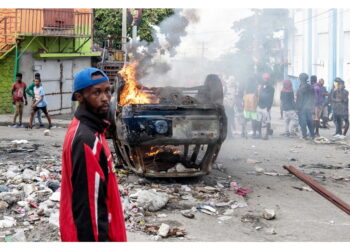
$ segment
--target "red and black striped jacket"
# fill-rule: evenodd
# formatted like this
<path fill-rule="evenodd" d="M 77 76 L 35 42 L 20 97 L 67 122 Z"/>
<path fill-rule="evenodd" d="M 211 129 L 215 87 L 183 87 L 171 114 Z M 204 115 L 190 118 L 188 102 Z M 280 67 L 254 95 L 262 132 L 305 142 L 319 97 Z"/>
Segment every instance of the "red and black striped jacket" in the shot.
<path fill-rule="evenodd" d="M 62 241 L 126 241 L 126 235 L 124 219 L 120 196 L 111 153 L 107 142 L 105 138 L 105 131 L 108 126 L 108 122 L 100 119 L 90 112 L 82 108 L 78 108 L 72 121 L 67 130 L 63 148 L 62 159 L 62 177 L 61 186 L 60 215 L 59 220 L 61 237 Z"/>

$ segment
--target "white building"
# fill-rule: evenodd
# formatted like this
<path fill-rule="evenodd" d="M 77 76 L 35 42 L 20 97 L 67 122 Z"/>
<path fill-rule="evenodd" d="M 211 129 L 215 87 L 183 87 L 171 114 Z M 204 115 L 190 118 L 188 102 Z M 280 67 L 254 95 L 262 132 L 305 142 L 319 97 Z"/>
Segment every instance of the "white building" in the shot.
<path fill-rule="evenodd" d="M 350 89 L 350 9 L 294 9 L 290 11 L 296 28 L 294 32 L 290 32 L 287 37 L 288 41 L 288 75 L 297 77 L 300 73 L 304 72 L 310 75 L 317 75 L 318 79 L 323 78 L 325 81 L 325 86 L 329 89 L 332 87 L 335 77 L 341 77 L 345 82 L 347 89 Z"/>

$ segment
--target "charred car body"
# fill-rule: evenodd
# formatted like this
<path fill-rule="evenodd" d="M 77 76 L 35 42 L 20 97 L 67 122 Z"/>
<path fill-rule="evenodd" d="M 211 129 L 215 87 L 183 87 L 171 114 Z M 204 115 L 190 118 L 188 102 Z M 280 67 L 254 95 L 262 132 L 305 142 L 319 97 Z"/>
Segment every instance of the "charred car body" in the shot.
<path fill-rule="evenodd" d="M 216 75 L 208 75 L 203 86 L 187 88 L 161 87 L 157 88 L 147 88 L 136 85 L 137 97 L 142 98 L 140 94 L 147 96 L 148 102 L 134 105 L 135 101 L 125 102 L 128 94 L 126 88 L 133 89 L 125 81 L 125 77 L 116 83 L 112 104 L 112 110 L 114 119 L 113 140 L 116 153 L 119 163 L 139 174 L 149 177 L 184 177 L 205 175 L 210 172 L 213 163 L 217 157 L 221 146 L 226 137 L 227 121 L 223 105 L 223 93 L 221 81 Z"/>

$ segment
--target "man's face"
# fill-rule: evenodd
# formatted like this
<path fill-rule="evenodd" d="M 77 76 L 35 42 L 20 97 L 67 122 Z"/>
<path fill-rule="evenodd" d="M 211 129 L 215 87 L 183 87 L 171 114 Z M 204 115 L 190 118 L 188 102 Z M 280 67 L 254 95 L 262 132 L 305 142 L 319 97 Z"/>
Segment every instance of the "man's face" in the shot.
<path fill-rule="evenodd" d="M 319 82 L 322 87 L 324 84 L 324 80 L 322 78 Z"/>
<path fill-rule="evenodd" d="M 77 94 L 77 98 L 79 102 L 85 104 L 86 108 L 91 112 L 99 116 L 104 118 L 107 114 L 109 110 L 109 105 L 111 97 L 111 90 L 110 83 L 108 82 L 101 82 L 101 83 L 88 87 L 84 89 L 82 95 L 79 93 Z M 103 76 L 95 76 L 97 77 L 93 77 L 93 79 L 103 78 L 101 77 Z"/>
<path fill-rule="evenodd" d="M 36 87 L 39 87 L 40 85 L 40 80 L 36 79 L 35 80 L 34 82 Z"/>
<path fill-rule="evenodd" d="M 22 79 L 22 77 L 17 76 L 16 79 L 16 81 L 20 83 Z"/>

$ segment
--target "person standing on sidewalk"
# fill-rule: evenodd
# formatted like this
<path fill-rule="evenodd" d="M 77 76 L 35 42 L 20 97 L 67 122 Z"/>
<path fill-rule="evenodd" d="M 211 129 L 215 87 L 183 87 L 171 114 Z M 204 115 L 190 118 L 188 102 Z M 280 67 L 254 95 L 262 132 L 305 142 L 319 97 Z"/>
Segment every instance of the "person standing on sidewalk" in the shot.
<path fill-rule="evenodd" d="M 315 136 L 318 137 L 320 136 L 319 132 L 320 126 L 320 122 L 322 110 L 325 102 L 325 95 L 324 91 L 320 82 L 317 82 L 313 84 L 314 92 L 314 106 L 315 104 L 314 111 L 314 115 L 313 117 L 315 129 Z"/>
<path fill-rule="evenodd" d="M 32 110 L 30 115 L 30 119 L 29 123 L 28 128 L 32 129 L 32 125 L 34 116 L 36 112 L 40 109 L 45 115 L 47 119 L 49 124 L 48 126 L 49 130 L 52 126 L 50 115 L 48 114 L 47 107 L 47 103 L 44 90 L 42 86 L 41 85 L 41 80 L 39 79 L 35 79 L 34 81 L 35 85 L 34 89 L 35 101 L 31 106 L 32 106 Z"/>
<path fill-rule="evenodd" d="M 296 131 L 296 129 L 298 125 L 298 117 L 296 112 L 295 107 L 294 93 L 292 88 L 292 84 L 291 80 L 288 79 L 283 81 L 283 87 L 281 91 L 280 96 L 281 106 L 284 114 L 285 124 L 285 132 L 281 135 L 288 136 L 297 136 Z"/>
<path fill-rule="evenodd" d="M 32 99 L 32 104 L 35 103 L 35 97 L 34 92 L 35 82 L 34 84 L 35 79 L 40 79 L 40 75 L 39 73 L 35 73 L 34 80 L 26 89 L 25 91 Z M 39 123 L 39 127 L 44 127 L 44 125 L 41 118 L 42 113 L 41 109 L 38 109 L 37 114 L 37 118 Z M 35 117 L 34 119 L 34 124 L 35 122 Z M 39 85 L 42 86 L 42 84 Z"/>
<path fill-rule="evenodd" d="M 271 116 L 270 112 L 273 102 L 274 94 L 275 90 L 270 81 L 270 76 L 267 72 L 262 75 L 263 82 L 260 86 L 258 93 L 258 107 L 257 105 L 258 127 L 259 134 L 261 137 L 262 129 L 262 125 L 266 123 L 266 133 L 263 139 L 266 140 L 268 139 L 271 129 Z"/>
<path fill-rule="evenodd" d="M 59 219 L 61 238 L 63 242 L 88 241 L 117 241 L 122 242 L 127 240 L 123 212 L 112 155 L 105 137 L 106 130 L 110 124 L 107 120 L 111 96 L 111 89 L 108 77 L 104 72 L 96 68 L 87 68 L 74 75 L 74 89 L 72 100 L 78 101 L 79 105 L 67 130 L 64 142 L 62 156 L 62 169 L 60 211 Z"/>
<path fill-rule="evenodd" d="M 16 77 L 16 81 L 13 85 L 11 93 L 12 93 L 13 101 L 14 106 L 15 104 L 15 113 L 11 127 L 17 128 L 19 127 L 23 127 L 22 121 L 23 109 L 23 102 L 26 106 L 27 104 L 27 99 L 25 90 L 26 88 L 26 83 L 22 82 L 22 74 L 17 72 Z M 17 124 L 16 125 L 17 115 L 19 118 L 19 123 Z"/>
<path fill-rule="evenodd" d="M 333 91 L 331 99 L 332 103 L 332 107 L 333 111 L 334 119 L 336 126 L 336 132 L 334 137 L 344 139 L 347 133 L 349 126 L 349 121 L 348 117 L 349 115 L 348 108 L 349 94 L 347 90 L 345 90 L 345 86 L 344 81 L 340 78 L 336 78 L 334 81 L 338 83 L 338 87 L 337 89 Z M 345 122 L 344 131 L 342 132 L 343 125 L 343 121 Z"/>
<path fill-rule="evenodd" d="M 305 73 L 301 73 L 299 76 L 300 85 L 298 91 L 297 90 L 296 104 L 296 108 L 298 113 L 299 123 L 302 133 L 302 138 L 306 140 L 308 138 L 307 135 L 307 128 L 309 129 L 309 133 L 312 140 L 315 136 L 314 132 L 314 128 L 312 119 L 312 115 L 314 111 L 314 91 L 313 87 L 309 84 L 308 85 L 308 80 L 309 76 Z"/>

